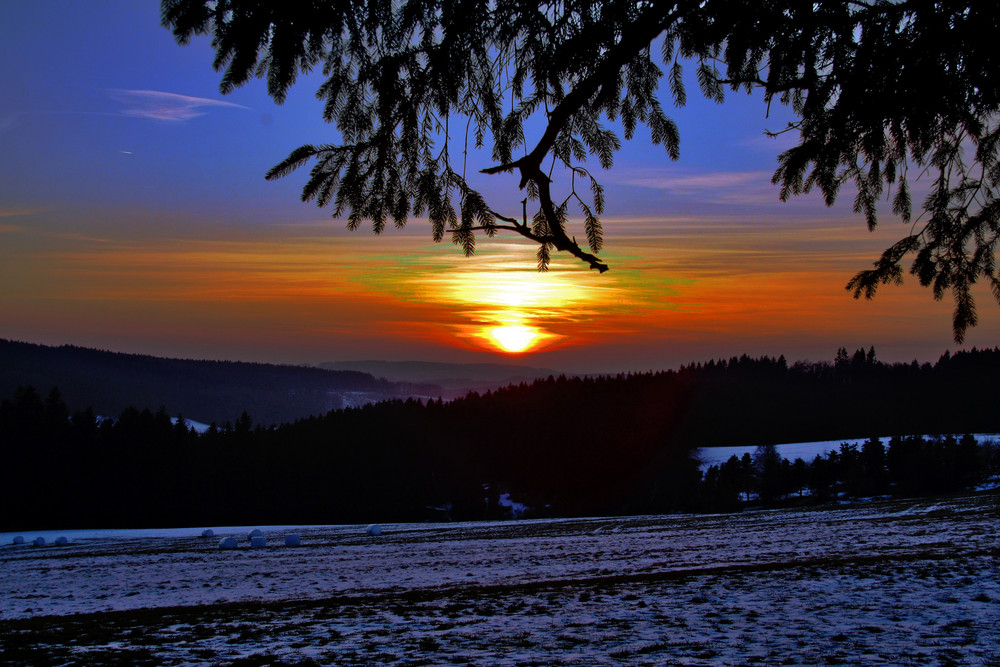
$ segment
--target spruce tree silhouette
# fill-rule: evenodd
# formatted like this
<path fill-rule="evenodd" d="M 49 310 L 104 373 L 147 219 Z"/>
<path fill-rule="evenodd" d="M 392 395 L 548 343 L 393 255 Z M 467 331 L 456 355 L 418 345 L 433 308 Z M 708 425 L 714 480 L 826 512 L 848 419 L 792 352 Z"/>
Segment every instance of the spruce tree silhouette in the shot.
<path fill-rule="evenodd" d="M 663 77 L 675 106 L 686 104 L 683 65 L 694 66 L 702 94 L 721 104 L 729 91 L 762 91 L 764 103 L 789 105 L 798 120 L 769 134 L 794 133 L 798 144 L 780 154 L 773 178 L 783 199 L 818 188 L 830 206 L 848 182 L 855 188 L 854 207 L 875 228 L 880 198 L 891 198 L 892 213 L 913 228 L 846 285 L 856 298 L 873 298 L 879 286 L 902 281 L 902 259 L 913 254 L 910 272 L 939 299 L 950 290 L 955 303 L 953 330 L 958 343 L 978 320 L 971 286 L 982 278 L 1000 302 L 1000 281 L 995 260 L 1000 228 L 1000 125 L 1000 57 L 992 36 L 1000 31 L 1000 6 L 993 2 L 842 0 L 824 2 L 701 0 L 696 1 L 578 0 L 533 3 L 355 0 L 340 2 L 244 2 L 237 0 L 161 0 L 162 22 L 183 45 L 197 34 L 210 34 L 224 94 L 256 77 L 265 78 L 269 94 L 280 104 L 300 73 L 321 69 L 326 78 L 318 90 L 325 120 L 335 125 L 342 143 L 300 146 L 266 174 L 271 180 L 314 162 L 301 196 L 346 217 L 351 230 L 368 220 L 377 234 L 389 223 L 402 227 L 410 215 L 427 216 L 436 242 L 447 236 L 467 254 L 475 252 L 477 233 L 512 232 L 537 243 L 537 268 L 546 270 L 553 250 L 566 252 L 602 273 L 604 190 L 585 160 L 594 156 L 603 169 L 611 168 L 622 139 L 607 124 L 619 121 L 626 140 L 643 124 L 670 159 L 679 159 L 679 133 L 656 92 Z M 482 174 L 516 173 L 524 197 L 519 211 L 488 203 L 468 179 L 468 146 L 489 149 L 494 164 L 479 167 Z M 919 216 L 913 217 L 912 173 L 931 182 Z M 529 145 L 524 125 L 534 118 L 545 124 L 539 140 Z M 582 220 L 585 250 L 570 230 L 571 208 Z M 555 178 L 567 180 L 565 197 L 551 190 Z"/>

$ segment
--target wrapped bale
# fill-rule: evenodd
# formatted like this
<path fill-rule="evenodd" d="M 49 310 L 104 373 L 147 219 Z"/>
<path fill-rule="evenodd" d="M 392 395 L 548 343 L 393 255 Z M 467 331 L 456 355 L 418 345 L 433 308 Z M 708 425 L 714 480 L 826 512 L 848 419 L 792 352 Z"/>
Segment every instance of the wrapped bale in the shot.
<path fill-rule="evenodd" d="M 372 524 L 367 527 L 366 532 L 369 536 L 375 537 L 378 536 L 382 533 L 382 527 L 377 524 Z"/>
<path fill-rule="evenodd" d="M 301 546 L 301 536 L 298 534 L 285 534 L 285 546 L 296 547 Z"/>
<path fill-rule="evenodd" d="M 19 545 L 24 544 L 25 540 L 24 537 L 19 535 L 20 536 L 15 536 L 13 539 L 13 544 L 15 545 Z"/>
<path fill-rule="evenodd" d="M 263 533 L 260 529 L 254 529 L 248 532 L 247 537 L 248 541 L 252 541 L 256 537 L 262 537 Z"/>
<path fill-rule="evenodd" d="M 206 529 L 201 532 L 201 537 L 205 538 L 209 538 L 214 537 L 215 533 L 212 529 Z"/>
<path fill-rule="evenodd" d="M 59 546 L 64 546 L 68 545 L 69 541 L 65 536 L 60 536 L 55 540 L 55 544 Z"/>
<path fill-rule="evenodd" d="M 41 547 L 46 545 L 46 541 L 44 537 L 38 536 L 33 542 L 34 546 Z"/>
<path fill-rule="evenodd" d="M 266 546 L 266 539 L 262 536 L 253 536 L 250 541 L 250 546 L 253 548 L 261 548 Z"/>
<path fill-rule="evenodd" d="M 225 550 L 236 549 L 238 546 L 238 542 L 236 538 L 232 536 L 230 536 L 222 539 L 219 544 L 219 548 Z"/>

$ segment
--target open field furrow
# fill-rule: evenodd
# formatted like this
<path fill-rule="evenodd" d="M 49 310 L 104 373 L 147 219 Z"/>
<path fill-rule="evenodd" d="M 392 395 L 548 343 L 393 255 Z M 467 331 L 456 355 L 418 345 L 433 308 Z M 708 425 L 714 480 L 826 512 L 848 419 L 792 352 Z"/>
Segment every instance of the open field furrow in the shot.
<path fill-rule="evenodd" d="M 981 495 L 926 502 L 883 501 L 818 510 L 490 524 L 387 526 L 383 539 L 360 538 L 357 527 L 315 527 L 304 548 L 270 547 L 224 554 L 198 538 L 176 537 L 142 540 L 78 539 L 62 550 L 2 548 L 2 662 L 15 665 L 78 664 L 496 664 L 500 665 L 701 664 L 1000 664 L 1000 548 L 996 496 Z M 76 582 L 61 598 L 45 588 L 54 582 Z M 128 550 L 142 544 L 140 556 Z"/>

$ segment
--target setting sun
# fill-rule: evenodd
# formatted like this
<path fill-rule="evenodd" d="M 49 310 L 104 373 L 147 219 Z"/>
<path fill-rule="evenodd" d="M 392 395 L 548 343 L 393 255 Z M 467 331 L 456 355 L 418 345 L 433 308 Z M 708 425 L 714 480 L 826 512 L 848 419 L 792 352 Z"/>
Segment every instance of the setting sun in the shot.
<path fill-rule="evenodd" d="M 498 326 L 489 330 L 489 334 L 499 347 L 505 351 L 511 353 L 519 353 L 528 350 L 535 342 L 539 338 L 539 334 L 538 330 L 530 327 L 522 326 Z"/>
<path fill-rule="evenodd" d="M 598 281 L 584 270 L 574 266 L 568 269 L 556 262 L 548 273 L 538 273 L 533 267 L 526 269 L 526 248 L 516 245 L 497 245 L 472 258 L 461 258 L 461 264 L 453 265 L 450 260 L 446 272 L 436 264 L 433 271 L 414 272 L 407 282 L 420 302 L 439 304 L 452 309 L 462 322 L 452 326 L 458 336 L 476 347 L 511 354 L 531 353 L 568 343 L 572 339 L 574 324 L 589 320 L 607 304 L 619 298 L 617 281 L 603 277 Z"/>

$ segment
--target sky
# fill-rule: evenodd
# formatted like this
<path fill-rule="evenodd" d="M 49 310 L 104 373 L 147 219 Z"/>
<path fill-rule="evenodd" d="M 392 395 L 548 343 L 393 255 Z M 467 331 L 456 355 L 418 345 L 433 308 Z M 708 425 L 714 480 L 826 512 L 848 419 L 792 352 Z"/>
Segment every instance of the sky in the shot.
<path fill-rule="evenodd" d="M 302 364 L 369 359 L 516 363 L 571 372 L 644 371 L 742 354 L 784 356 L 791 360 L 831 360 L 839 348 L 874 347 L 882 361 L 935 361 L 944 351 L 1000 344 L 1000 310 L 985 287 L 975 289 L 980 321 L 960 347 L 952 341 L 950 298 L 939 303 L 909 275 L 902 287 L 883 287 L 873 301 L 857 301 L 844 288 L 849 279 L 910 230 L 886 212 L 874 234 L 852 210 L 849 190 L 831 208 L 815 193 L 781 203 L 770 178 L 791 137 L 768 138 L 763 131 L 783 129 L 789 118 L 781 108 L 767 109 L 761 100 L 732 92 L 723 106 L 702 99 L 690 81 L 687 107 L 674 109 L 664 83 L 661 97 L 681 131 L 681 160 L 672 162 L 641 126 L 607 173 L 591 165 L 606 189 L 604 275 L 561 257 L 545 275 L 535 271 L 535 246 L 509 235 L 480 240 L 476 257 L 466 258 L 451 242 L 434 243 L 426 220 L 411 219 L 404 230 L 348 232 L 345 222 L 299 197 L 307 170 L 270 183 L 264 173 L 301 144 L 336 142 L 336 130 L 321 120 L 317 74 L 300 78 L 283 105 L 276 105 L 257 80 L 223 97 L 207 37 L 181 47 L 159 23 L 158 2 L 152 0 L 0 1 L 0 265 L 0 338 L 55 345 L 68 344 L 163 356 Z M 519 216 L 522 194 L 508 176 L 481 177 L 478 183 L 495 209 Z M 491 164 L 473 153 L 476 169 Z M 578 220 L 570 233 L 584 238 Z"/>

